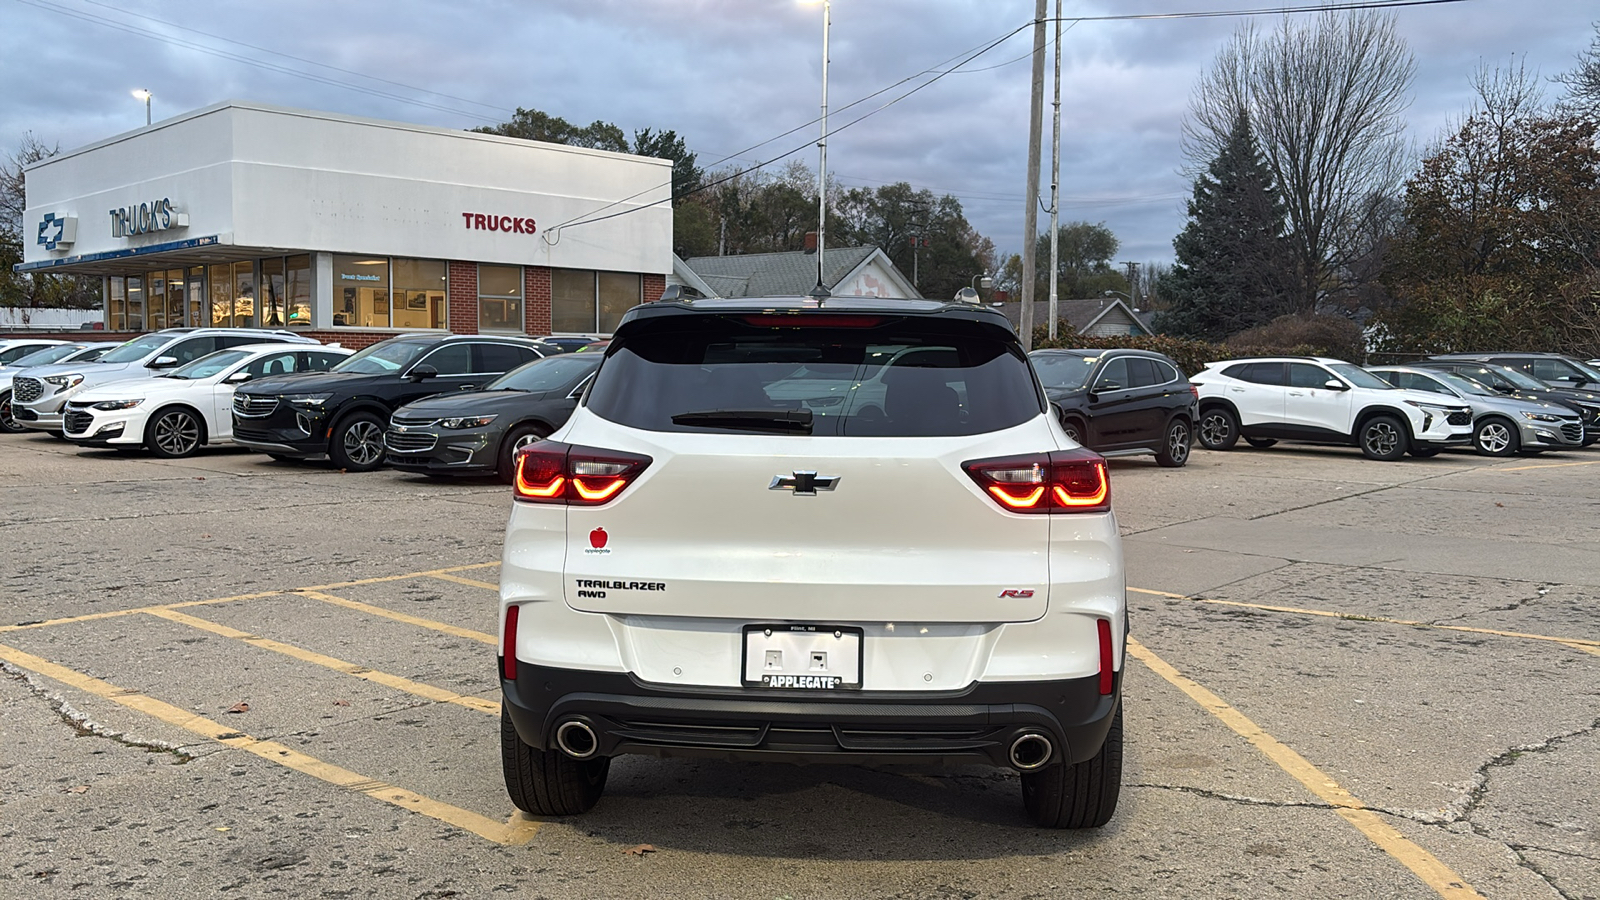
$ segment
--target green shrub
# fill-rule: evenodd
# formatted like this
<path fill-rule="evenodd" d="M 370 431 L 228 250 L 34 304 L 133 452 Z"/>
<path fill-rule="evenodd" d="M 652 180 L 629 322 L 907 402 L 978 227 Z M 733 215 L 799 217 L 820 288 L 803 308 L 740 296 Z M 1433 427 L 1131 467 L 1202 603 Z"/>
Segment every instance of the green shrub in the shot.
<path fill-rule="evenodd" d="M 1235 334 L 1226 340 L 1227 354 L 1234 357 L 1297 355 L 1331 357 L 1360 364 L 1365 354 L 1362 330 L 1353 320 L 1337 316 L 1317 316 L 1287 315 L 1275 319 L 1270 323 Z"/>

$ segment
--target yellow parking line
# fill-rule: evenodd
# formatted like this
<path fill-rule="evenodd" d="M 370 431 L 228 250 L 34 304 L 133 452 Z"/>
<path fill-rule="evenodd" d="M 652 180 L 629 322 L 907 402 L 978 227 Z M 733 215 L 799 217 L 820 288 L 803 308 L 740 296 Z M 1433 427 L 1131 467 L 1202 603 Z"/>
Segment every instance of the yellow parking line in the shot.
<path fill-rule="evenodd" d="M 463 571 L 500 566 L 500 561 L 466 565 L 387 576 L 383 576 L 311 586 L 296 590 L 305 591 L 315 591 L 390 582 Z"/>
<path fill-rule="evenodd" d="M 479 697 L 465 695 L 376 670 L 232 628 L 224 625 L 170 610 L 149 610 L 151 615 L 288 656 L 295 659 L 337 671 L 400 691 L 435 701 L 450 703 L 493 715 L 499 715 L 500 703 Z"/>
<path fill-rule="evenodd" d="M 452 582 L 470 586 L 478 587 L 499 592 L 499 584 L 481 581 L 453 575 L 442 573 L 430 573 L 428 577 Z"/>
<path fill-rule="evenodd" d="M 292 593 L 366 613 L 484 643 L 494 646 L 498 646 L 498 638 L 494 635 L 405 614 L 377 606 L 330 595 L 314 589 L 301 589 Z"/>
<path fill-rule="evenodd" d="M 278 590 L 265 592 L 169 604 L 103 612 L 20 624 L 0 626 L 0 633 L 47 627 L 64 624 L 98 620 L 152 612 L 156 610 L 185 608 L 198 606 L 213 605 L 237 601 L 263 598 L 278 595 Z"/>
<path fill-rule="evenodd" d="M 1408 839 L 1322 771 L 1291 748 L 1269 735 L 1250 719 L 1209 690 L 1183 675 L 1146 647 L 1130 637 L 1127 641 L 1127 651 L 1154 672 L 1179 689 L 1255 747 L 1314 794 L 1335 808 L 1335 812 L 1381 849 L 1413 872 L 1430 888 L 1448 900 L 1483 899 L 1481 895 L 1459 875 L 1425 849 Z"/>
<path fill-rule="evenodd" d="M 132 690 L 125 689 L 5 645 L 0 645 L 0 659 L 93 695 L 104 698 L 190 732 L 329 783 L 466 830 L 495 843 L 510 845 L 526 843 L 539 830 L 541 823 L 516 814 L 502 822 L 327 763 L 276 742 L 260 740 L 222 724 Z"/>
<path fill-rule="evenodd" d="M 1600 656 L 1600 641 L 1467 626 L 1440 624 L 1350 613 L 1195 597 L 1152 590 L 1128 587 L 1128 591 L 1200 603 L 1347 620 L 1379 623 L 1440 630 L 1446 630 L 1557 643 Z"/>
<path fill-rule="evenodd" d="M 1532 465 L 1504 468 L 1487 467 L 1485 471 L 1496 472 L 1507 472 L 1542 469 L 1598 465 L 1600 461 L 1586 461 L 1584 462 L 1576 462 Z"/>

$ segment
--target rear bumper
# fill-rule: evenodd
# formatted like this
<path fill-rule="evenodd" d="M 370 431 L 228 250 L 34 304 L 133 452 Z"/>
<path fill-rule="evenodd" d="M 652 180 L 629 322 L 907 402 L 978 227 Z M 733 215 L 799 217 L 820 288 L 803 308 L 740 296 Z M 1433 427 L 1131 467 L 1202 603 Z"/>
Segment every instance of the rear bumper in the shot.
<path fill-rule="evenodd" d="M 600 755 L 696 756 L 748 761 L 855 764 L 1007 765 L 1011 742 L 1026 731 L 1049 736 L 1056 748 L 1050 762 L 1081 762 L 1098 754 L 1120 700 L 1121 672 L 1110 695 L 1099 694 L 1098 677 L 1030 682 L 976 682 L 959 691 L 919 692 L 816 692 L 749 689 L 671 689 L 638 680 L 630 674 L 535 666 L 519 661 L 516 681 L 501 680 L 505 706 L 523 742 L 540 749 L 552 749 L 556 726 L 569 719 L 583 719 L 597 734 Z"/>

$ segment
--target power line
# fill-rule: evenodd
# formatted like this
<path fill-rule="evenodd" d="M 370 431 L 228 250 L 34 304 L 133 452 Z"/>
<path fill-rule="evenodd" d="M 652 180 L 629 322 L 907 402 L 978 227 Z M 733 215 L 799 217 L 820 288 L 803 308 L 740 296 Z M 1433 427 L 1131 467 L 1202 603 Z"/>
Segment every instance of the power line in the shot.
<path fill-rule="evenodd" d="M 1317 12 L 1332 12 L 1425 6 L 1469 2 L 1469 0 L 1366 0 L 1362 2 L 1325 3 L 1312 6 L 1289 6 L 1240 10 L 1221 10 L 1142 14 L 1115 14 L 1095 16 L 1062 17 L 1061 21 L 1088 22 L 1146 20 L 1170 20 L 1241 17 L 1271 15 L 1284 15 Z"/>

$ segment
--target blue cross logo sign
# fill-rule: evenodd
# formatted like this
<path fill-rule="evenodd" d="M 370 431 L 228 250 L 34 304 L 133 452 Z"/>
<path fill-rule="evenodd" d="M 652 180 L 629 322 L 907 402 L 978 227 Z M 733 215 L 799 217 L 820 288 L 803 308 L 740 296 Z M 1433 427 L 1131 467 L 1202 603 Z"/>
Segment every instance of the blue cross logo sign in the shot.
<path fill-rule="evenodd" d="M 70 244 L 75 241 L 76 219 L 72 217 L 58 217 L 54 212 L 43 215 L 38 232 L 37 243 L 48 251 L 54 251 L 62 244 Z"/>

